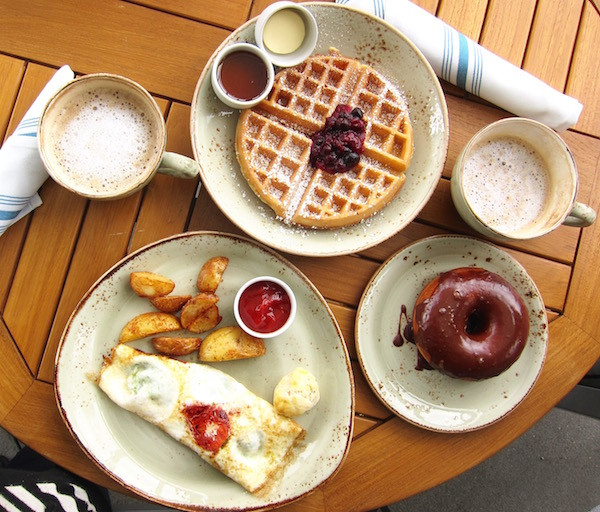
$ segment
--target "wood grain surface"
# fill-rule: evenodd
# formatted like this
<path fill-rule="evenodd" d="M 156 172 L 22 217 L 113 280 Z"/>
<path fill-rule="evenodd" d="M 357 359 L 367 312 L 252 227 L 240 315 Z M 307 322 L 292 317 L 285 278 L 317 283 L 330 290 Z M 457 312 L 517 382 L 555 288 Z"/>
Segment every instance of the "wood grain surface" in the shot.
<path fill-rule="evenodd" d="M 429 432 L 395 417 L 373 393 L 362 373 L 354 344 L 354 320 L 364 286 L 383 262 L 406 245 L 434 234 L 455 233 L 477 236 L 459 217 L 450 198 L 451 169 L 462 147 L 479 128 L 511 114 L 444 82 L 450 118 L 450 141 L 443 175 L 431 199 L 414 222 L 391 238 L 361 253 L 322 259 L 283 254 L 311 280 L 327 300 L 341 328 L 351 357 L 355 379 L 356 412 L 353 443 L 342 469 L 332 480 L 301 501 L 282 508 L 291 511 L 364 511 L 401 500 L 450 479 L 493 455 L 531 427 L 577 384 L 600 355 L 600 307 L 595 293 L 600 287 L 600 222 L 586 229 L 563 227 L 537 240 L 499 244 L 525 267 L 540 289 L 551 323 L 548 352 L 540 378 L 523 404 L 500 421 L 479 431 L 456 435 Z M 75 196 L 48 179 L 39 191 L 43 204 L 0 236 L 0 345 L 5 360 L 0 370 L 0 424 L 15 436 L 56 463 L 106 487 L 126 491 L 88 460 L 63 424 L 56 406 L 53 391 L 55 353 L 69 316 L 84 293 L 109 267 L 134 250 L 164 237 L 186 231 L 209 230 L 240 233 L 213 202 L 199 183 L 158 175 L 144 190 L 119 201 L 95 202 Z M 80 0 L 11 2 L 0 0 L 0 140 L 10 135 L 35 97 L 58 67 L 66 63 L 78 74 L 102 71 L 118 73 L 138 81 L 156 97 L 167 121 L 168 149 L 192 157 L 190 134 L 190 103 L 200 73 L 216 47 L 231 31 L 263 10 L 272 0 L 236 0 L 225 3 L 215 0 Z M 581 180 L 577 199 L 600 209 L 600 53 L 597 49 L 600 14 L 595 0 L 416 0 L 420 6 L 504 58 L 585 104 L 577 125 L 561 134 L 574 154 Z M 332 280 L 332 272 L 345 278 Z"/>

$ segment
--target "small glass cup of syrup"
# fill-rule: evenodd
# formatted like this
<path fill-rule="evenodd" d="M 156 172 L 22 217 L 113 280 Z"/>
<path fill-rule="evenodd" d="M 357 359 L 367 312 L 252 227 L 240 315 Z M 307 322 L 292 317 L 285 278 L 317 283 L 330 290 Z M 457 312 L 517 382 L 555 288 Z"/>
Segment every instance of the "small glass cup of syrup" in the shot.
<path fill-rule="evenodd" d="M 274 80 L 274 67 L 265 51 L 252 44 L 246 43 L 237 43 L 225 47 L 217 54 L 211 70 L 211 80 L 213 88 L 218 98 L 224 103 L 232 108 L 241 109 L 252 107 L 264 99 L 271 90 Z"/>
<path fill-rule="evenodd" d="M 295 295 L 289 286 L 283 280 L 270 276 L 260 276 L 247 281 L 238 291 L 234 300 L 234 315 L 239 326 L 246 332 L 252 336 L 260 338 L 272 338 L 281 334 L 287 330 L 293 322 L 296 314 L 297 307 Z"/>

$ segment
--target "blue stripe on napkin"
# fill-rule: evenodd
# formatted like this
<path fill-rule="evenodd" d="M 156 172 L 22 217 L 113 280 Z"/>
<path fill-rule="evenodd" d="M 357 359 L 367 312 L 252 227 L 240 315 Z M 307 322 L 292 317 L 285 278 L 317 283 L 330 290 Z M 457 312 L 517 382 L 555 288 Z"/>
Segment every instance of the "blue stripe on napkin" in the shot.
<path fill-rule="evenodd" d="M 447 81 L 451 82 L 452 63 L 453 57 L 453 49 L 452 32 L 449 27 L 444 27 L 444 44 L 442 60 L 442 67 L 441 72 L 442 78 Z"/>
<path fill-rule="evenodd" d="M 477 95 L 480 96 L 481 85 L 482 81 L 483 71 L 483 58 L 481 48 L 475 45 L 471 45 L 474 50 L 474 73 L 472 87 L 472 92 Z"/>
<path fill-rule="evenodd" d="M 459 49 L 459 56 L 457 72 L 456 85 L 466 90 L 466 81 L 468 69 L 469 61 L 469 51 L 468 42 L 466 38 L 463 34 L 458 33 Z"/>
<path fill-rule="evenodd" d="M 37 131 L 37 126 L 40 121 L 40 120 L 39 116 L 38 116 L 27 119 L 23 119 L 18 125 L 16 131 L 15 129 L 15 133 L 17 133 L 22 130 L 26 130 L 35 127 Z"/>
<path fill-rule="evenodd" d="M 25 119 L 20 122 L 17 127 L 17 129 L 28 126 L 37 125 L 39 121 L 39 117 L 35 117 L 30 119 Z"/>
<path fill-rule="evenodd" d="M 37 136 L 37 129 L 40 117 L 36 115 L 36 117 L 28 119 L 24 119 L 20 122 L 15 131 L 14 134 L 20 136 L 33 136 L 33 137 Z"/>
<path fill-rule="evenodd" d="M 0 204 L 8 205 L 12 204 L 19 205 L 26 204 L 31 198 L 31 196 L 24 196 L 6 195 L 0 194 Z"/>
<path fill-rule="evenodd" d="M 0 194 L 0 221 L 8 221 L 12 220 L 19 215 L 24 206 L 28 204 L 32 196 L 22 196 L 6 195 Z M 0 229 L 0 235 L 5 230 L 7 226 Z M 8 207 L 6 209 L 1 207 Z"/>
<path fill-rule="evenodd" d="M 16 211 L 1 210 L 0 208 L 0 221 L 6 221 L 14 219 L 20 212 L 20 210 Z"/>

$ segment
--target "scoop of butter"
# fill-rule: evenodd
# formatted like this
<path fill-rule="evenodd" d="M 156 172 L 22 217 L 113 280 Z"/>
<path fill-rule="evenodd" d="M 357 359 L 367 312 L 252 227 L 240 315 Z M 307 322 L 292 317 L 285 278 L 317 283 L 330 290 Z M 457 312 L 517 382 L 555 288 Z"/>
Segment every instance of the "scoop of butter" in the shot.
<path fill-rule="evenodd" d="M 316 378 L 309 372 L 306 369 L 298 367 L 281 379 L 274 390 L 273 405 L 279 413 L 287 417 L 291 417 L 300 415 L 314 407 L 318 402 L 320 397 L 318 384 Z"/>

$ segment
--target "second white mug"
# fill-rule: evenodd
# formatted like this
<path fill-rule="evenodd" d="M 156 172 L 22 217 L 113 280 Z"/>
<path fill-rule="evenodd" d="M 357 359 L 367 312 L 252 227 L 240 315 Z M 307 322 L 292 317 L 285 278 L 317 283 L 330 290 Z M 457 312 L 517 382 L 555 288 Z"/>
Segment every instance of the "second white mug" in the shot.
<path fill-rule="evenodd" d="M 595 221 L 596 212 L 588 206 L 576 201 L 578 186 L 578 172 L 572 153 L 558 134 L 544 124 L 525 118 L 506 118 L 491 124 L 476 133 L 461 152 L 454 165 L 451 182 L 452 199 L 463 220 L 482 235 L 497 239 L 530 239 L 544 235 L 561 225 L 581 227 L 589 226 Z"/>

